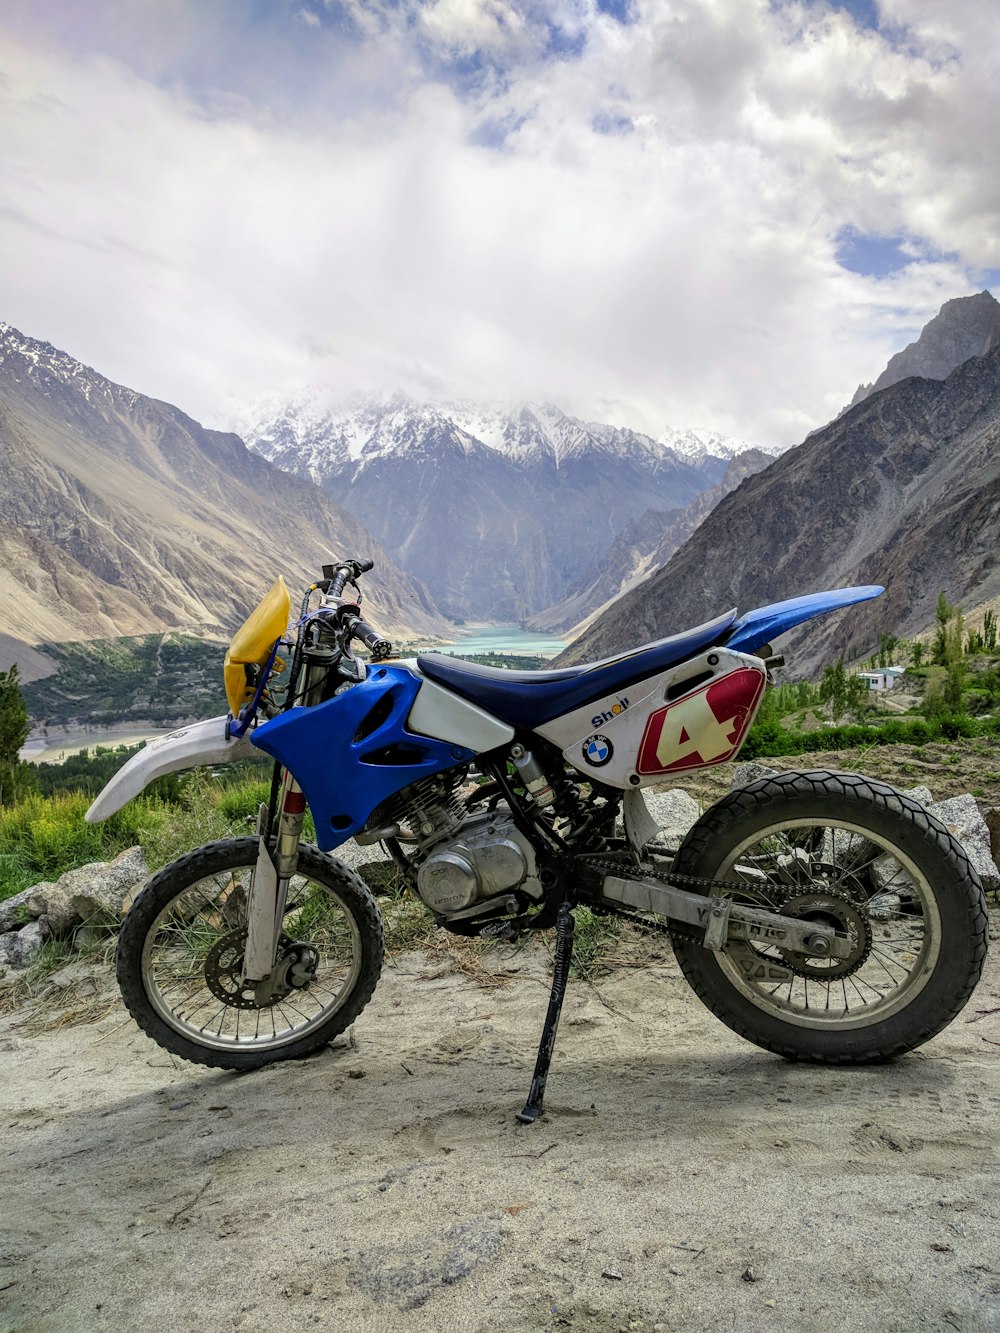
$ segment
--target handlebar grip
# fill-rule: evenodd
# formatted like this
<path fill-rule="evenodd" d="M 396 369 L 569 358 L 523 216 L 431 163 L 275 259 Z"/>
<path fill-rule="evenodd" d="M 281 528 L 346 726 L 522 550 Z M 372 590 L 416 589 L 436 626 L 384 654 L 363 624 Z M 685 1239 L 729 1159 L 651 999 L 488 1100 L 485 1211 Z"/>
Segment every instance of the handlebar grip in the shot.
<path fill-rule="evenodd" d="M 373 660 L 378 661 L 389 655 L 392 651 L 392 644 L 372 627 L 358 617 L 352 624 L 352 636 L 358 638 L 371 652 Z"/>

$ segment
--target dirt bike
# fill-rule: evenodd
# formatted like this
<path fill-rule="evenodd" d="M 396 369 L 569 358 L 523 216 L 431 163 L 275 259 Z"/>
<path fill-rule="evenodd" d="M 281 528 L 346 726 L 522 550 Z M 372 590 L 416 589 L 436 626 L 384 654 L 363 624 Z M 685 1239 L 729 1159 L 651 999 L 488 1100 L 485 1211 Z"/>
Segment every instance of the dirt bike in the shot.
<path fill-rule="evenodd" d="M 160 870 L 139 894 L 122 924 L 116 969 L 125 1003 L 141 1028 L 173 1054 L 210 1066 L 243 1070 L 312 1053 L 354 1023 L 374 991 L 383 961 L 384 935 L 374 896 L 359 876 L 328 854 L 348 839 L 383 846 L 441 928 L 464 935 L 512 941 L 528 930 L 556 929 L 551 992 L 528 1098 L 518 1118 L 531 1123 L 540 1113 L 573 951 L 574 909 L 581 906 L 666 930 L 683 975 L 710 1010 L 742 1037 L 791 1059 L 841 1065 L 887 1060 L 929 1040 L 960 1012 L 979 978 L 986 952 L 986 912 L 981 886 L 960 844 L 916 801 L 882 782 L 835 772 L 783 772 L 732 791 L 703 813 L 675 850 L 662 843 L 642 791 L 736 756 L 780 658 L 769 641 L 809 619 L 880 595 L 876 586 L 820 592 L 739 614 L 734 610 L 682 633 L 582 666 L 525 672 L 474 665 L 441 653 L 391 661 L 391 644 L 362 619 L 359 581 L 372 562 L 343 559 L 307 589 L 290 634 L 290 595 L 281 577 L 232 639 L 223 666 L 229 713 L 156 739 L 131 758 L 94 801 L 87 820 L 103 820 L 164 773 L 267 753 L 274 761 L 270 800 L 259 807 L 255 835 L 209 843 Z M 301 841 L 308 805 L 315 827 L 315 845 Z"/>

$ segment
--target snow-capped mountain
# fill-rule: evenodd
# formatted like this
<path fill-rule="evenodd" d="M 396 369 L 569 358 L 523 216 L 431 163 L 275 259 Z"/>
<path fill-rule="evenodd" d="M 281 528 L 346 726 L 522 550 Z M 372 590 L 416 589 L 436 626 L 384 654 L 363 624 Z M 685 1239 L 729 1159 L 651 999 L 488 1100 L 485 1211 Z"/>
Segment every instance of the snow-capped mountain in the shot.
<path fill-rule="evenodd" d="M 576 419 L 550 404 L 482 407 L 469 404 L 431 405 L 395 395 L 358 399 L 335 407 L 315 395 L 261 405 L 241 430 L 248 446 L 282 469 L 310 478 L 369 527 L 404 568 L 424 581 L 446 613 L 465 618 L 518 621 L 559 600 L 582 571 L 605 554 L 626 524 L 652 507 L 666 512 L 684 507 L 723 476 L 728 454 L 703 452 L 695 462 L 639 431 Z"/>
<path fill-rule="evenodd" d="M 691 428 L 683 430 L 668 427 L 658 437 L 661 444 L 688 461 L 698 464 L 707 459 L 723 459 L 727 462 L 753 449 L 777 458 L 784 450 L 780 446 L 753 445 L 748 441 L 728 437 L 712 430 Z"/>

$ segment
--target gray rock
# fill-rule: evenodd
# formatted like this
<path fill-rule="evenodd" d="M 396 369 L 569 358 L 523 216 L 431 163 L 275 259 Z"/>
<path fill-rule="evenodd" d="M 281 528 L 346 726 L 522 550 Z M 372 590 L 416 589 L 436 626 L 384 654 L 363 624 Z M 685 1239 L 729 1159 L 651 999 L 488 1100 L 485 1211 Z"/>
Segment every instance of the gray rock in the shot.
<path fill-rule="evenodd" d="M 684 790 L 672 790 L 664 792 L 643 792 L 646 807 L 655 822 L 661 831 L 654 841 L 674 846 L 678 845 L 702 812 L 698 802 Z"/>
<path fill-rule="evenodd" d="M 54 883 L 41 883 L 26 892 L 26 907 L 33 918 L 45 918 L 53 935 L 63 936 L 80 923 L 94 919 L 118 920 L 122 914 L 123 906 L 136 888 L 148 878 L 149 871 L 140 848 L 134 847 L 123 852 L 110 863 L 93 863 L 67 872 Z"/>
<path fill-rule="evenodd" d="M 442 1233 L 428 1233 L 411 1241 L 372 1247 L 356 1254 L 348 1275 L 349 1282 L 380 1304 L 392 1304 L 406 1312 L 419 1308 L 440 1288 L 453 1286 L 471 1275 L 481 1263 L 497 1260 L 501 1249 L 501 1224 L 494 1218 L 481 1218 L 457 1223 Z"/>
<path fill-rule="evenodd" d="M 33 917 L 29 907 L 29 899 L 36 889 L 30 888 L 0 902 L 0 932 L 14 930 L 19 928 Z"/>
<path fill-rule="evenodd" d="M 0 935 L 0 967 L 5 967 L 15 970 L 23 970 L 29 966 L 39 954 L 48 933 L 41 922 L 35 921 L 29 923 L 19 930 L 13 930 Z"/>
<path fill-rule="evenodd" d="M 776 776 L 778 771 L 755 761 L 750 761 L 737 766 L 730 782 L 730 791 L 740 788 L 760 779 Z"/>
<path fill-rule="evenodd" d="M 927 806 L 929 812 L 941 820 L 962 845 L 981 880 L 985 891 L 995 891 L 1000 888 L 1000 869 L 992 856 L 990 831 L 980 811 L 975 798 L 969 793 Z"/>
<path fill-rule="evenodd" d="M 933 800 L 932 794 L 929 788 L 919 784 L 918 786 L 904 790 L 904 794 L 919 802 L 926 807 L 930 806 Z"/>

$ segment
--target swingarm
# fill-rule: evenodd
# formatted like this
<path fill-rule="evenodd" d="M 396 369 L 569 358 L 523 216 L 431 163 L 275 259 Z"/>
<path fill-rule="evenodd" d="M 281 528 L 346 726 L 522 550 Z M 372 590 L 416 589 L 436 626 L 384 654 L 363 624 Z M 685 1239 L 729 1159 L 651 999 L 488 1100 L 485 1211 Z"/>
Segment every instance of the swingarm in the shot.
<path fill-rule="evenodd" d="M 708 949 L 721 950 L 731 943 L 744 941 L 778 946 L 782 949 L 820 958 L 848 958 L 855 946 L 851 940 L 828 926 L 814 921 L 800 920 L 764 909 L 736 903 L 726 897 L 708 897 L 653 879 L 610 874 L 603 877 L 598 898 L 704 931 L 703 945 Z"/>

